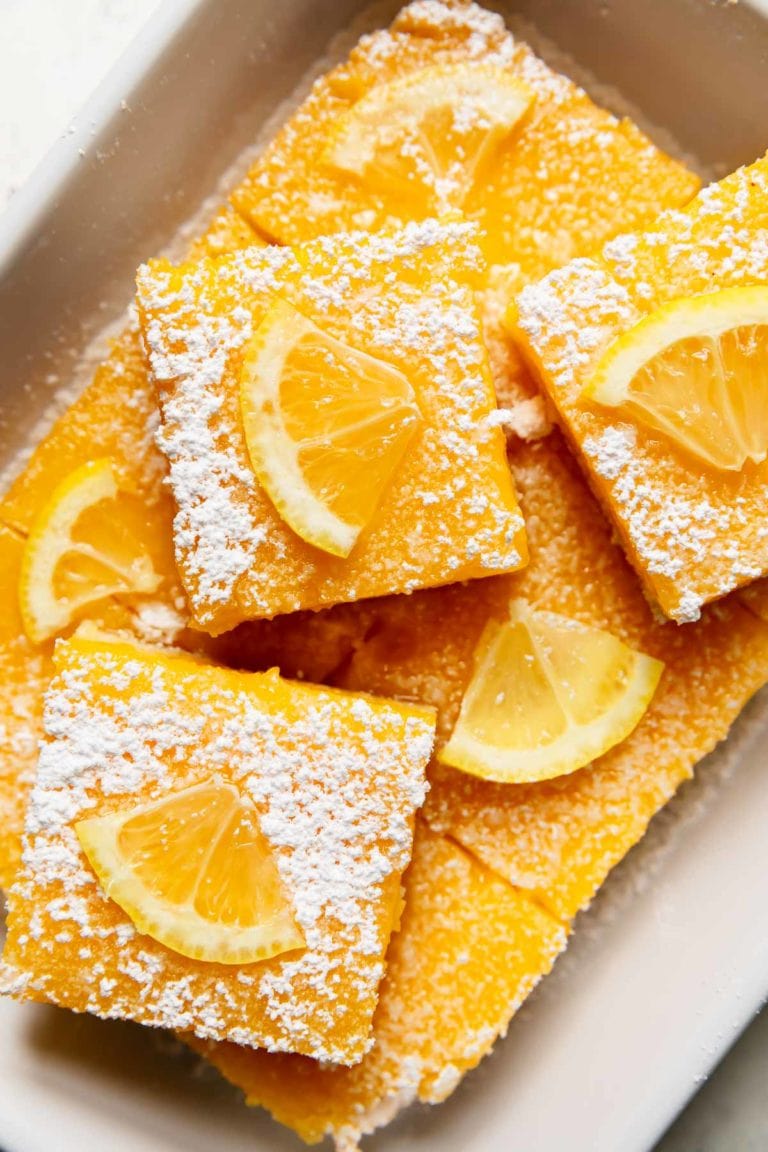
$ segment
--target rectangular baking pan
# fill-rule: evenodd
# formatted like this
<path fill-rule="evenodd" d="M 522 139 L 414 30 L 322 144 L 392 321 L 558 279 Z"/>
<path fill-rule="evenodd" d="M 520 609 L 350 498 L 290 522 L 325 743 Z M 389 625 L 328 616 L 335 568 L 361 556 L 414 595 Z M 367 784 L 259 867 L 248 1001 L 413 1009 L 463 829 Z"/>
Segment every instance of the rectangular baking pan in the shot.
<path fill-rule="evenodd" d="M 646 1152 L 755 1012 L 768 992 L 768 877 L 764 848 L 768 814 L 768 696 L 752 703 L 724 747 L 711 756 L 607 884 L 589 912 L 579 918 L 570 950 L 513 1022 L 507 1039 L 442 1108 L 414 1110 L 368 1144 L 380 1152 Z M 66 136 L 0 218 L 0 336 L 2 355 L 0 467 L 13 459 L 58 391 L 82 379 L 82 354 L 106 324 L 116 321 L 131 298 L 134 267 L 169 243 L 307 72 L 325 55 L 330 41 L 360 15 L 362 4 L 349 0 L 167 0 Z M 165 1053 L 151 1031 L 5 1002 L 0 1003 L 0 1144 L 5 1152 L 177 1152 L 288 1150 L 299 1145 L 263 1115 L 246 1111 L 236 1094 L 210 1074 L 193 1078 L 188 1057 Z M 636 109 L 650 134 L 713 176 L 753 159 L 768 147 L 768 14 L 764 6 L 719 0 L 512 0 L 500 9 L 513 20 L 535 23 L 537 48 L 591 89 L 601 103 Z M 368 19 L 368 26 L 385 23 L 396 6 L 386 3 Z"/>

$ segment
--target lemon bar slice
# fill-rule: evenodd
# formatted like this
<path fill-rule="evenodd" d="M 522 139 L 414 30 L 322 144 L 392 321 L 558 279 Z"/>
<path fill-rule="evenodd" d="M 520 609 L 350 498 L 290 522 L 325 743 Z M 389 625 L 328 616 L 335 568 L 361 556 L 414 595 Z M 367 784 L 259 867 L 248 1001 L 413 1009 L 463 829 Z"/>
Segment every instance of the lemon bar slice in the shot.
<path fill-rule="evenodd" d="M 45 735 L 28 812 L 24 858 L 9 896 L 8 936 L 3 961 L 3 986 L 19 997 L 279 1051 L 295 1051 L 337 1063 L 355 1063 L 365 1052 L 388 940 L 401 905 L 400 877 L 411 855 L 414 812 L 421 805 L 435 722 L 431 710 L 284 681 L 275 673 L 236 673 L 181 654 L 168 654 L 129 642 L 76 638 L 58 642 L 54 656 L 56 675 L 46 696 Z M 238 886 L 240 875 L 260 877 L 255 892 Z"/>
<path fill-rule="evenodd" d="M 308 97 L 257 161 L 232 198 L 238 210 L 262 232 L 283 243 L 299 244 L 317 235 L 355 228 L 376 229 L 396 219 L 407 222 L 453 207 L 478 223 L 489 264 L 515 264 L 526 280 L 595 247 L 617 231 L 655 216 L 660 206 L 684 203 L 697 190 L 697 178 L 657 149 L 629 120 L 620 120 L 595 106 L 578 86 L 554 72 L 508 32 L 500 15 L 461 0 L 431 0 L 405 6 L 389 28 L 363 37 L 346 62 L 315 83 Z"/>
<path fill-rule="evenodd" d="M 768 571 L 768 536 L 763 522 L 768 480 L 768 412 L 766 408 L 765 367 L 768 332 L 768 262 L 765 245 L 768 160 L 763 159 L 704 190 L 685 210 L 662 214 L 649 232 L 616 237 L 593 259 L 576 261 L 521 291 L 512 319 L 537 373 L 652 603 L 677 622 L 695 621 L 704 605 Z"/>
<path fill-rule="evenodd" d="M 415 1099 L 437 1104 L 451 1093 L 465 1072 L 476 1065 L 508 1024 L 515 1010 L 553 963 L 567 940 L 563 927 L 529 897 L 489 874 L 458 846 L 417 822 L 413 861 L 406 876 L 406 901 L 400 930 L 393 936 L 373 1030 L 373 1046 L 361 1063 L 351 1068 L 328 1068 L 301 1057 L 253 1051 L 230 1044 L 199 1044 L 206 1057 L 245 1093 L 249 1103 L 266 1107 L 278 1121 L 294 1129 L 309 1144 L 330 1133 L 339 1148 L 354 1148 L 359 1137 L 388 1122 L 403 1107 Z"/>
<path fill-rule="evenodd" d="M 508 469 L 475 297 L 483 266 L 472 225 L 432 221 L 378 234 L 338 234 L 305 246 L 301 251 L 272 247 L 176 268 L 159 260 L 140 271 L 138 299 L 143 333 L 157 385 L 163 422 L 161 437 L 177 507 L 174 529 L 177 564 L 198 626 L 215 635 L 248 620 L 518 569 L 526 560 L 525 534 Z"/>
<path fill-rule="evenodd" d="M 635 576 L 558 432 L 535 443 L 517 443 L 510 458 L 529 532 L 531 559 L 525 571 L 468 588 L 453 588 L 379 602 L 379 619 L 344 667 L 339 679 L 345 686 L 428 702 L 438 707 L 438 744 L 424 816 L 438 831 L 452 836 L 497 873 L 532 895 L 565 923 L 589 903 L 610 870 L 643 835 L 652 816 L 692 774 L 695 764 L 723 739 L 746 701 L 768 680 L 768 627 L 732 597 L 704 612 L 700 621 L 683 627 L 658 622 L 649 609 Z M 656 692 L 634 731 L 593 764 L 556 779 L 521 785 L 498 784 L 462 773 L 440 763 L 440 747 L 450 739 L 472 671 L 472 657 L 488 621 L 508 619 L 511 598 L 606 631 L 665 664 Z"/>

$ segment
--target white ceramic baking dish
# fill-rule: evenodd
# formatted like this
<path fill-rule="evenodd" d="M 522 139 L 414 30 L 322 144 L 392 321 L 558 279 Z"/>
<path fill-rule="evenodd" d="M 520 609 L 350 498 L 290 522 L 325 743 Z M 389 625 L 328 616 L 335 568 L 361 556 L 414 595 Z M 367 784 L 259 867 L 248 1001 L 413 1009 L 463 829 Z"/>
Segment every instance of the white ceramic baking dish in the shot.
<path fill-rule="evenodd" d="M 768 817 L 768 697 L 754 701 L 723 748 L 705 763 L 579 921 L 569 952 L 517 1017 L 506 1040 L 443 1108 L 413 1111 L 368 1144 L 382 1152 L 646 1152 L 768 994 L 768 878 L 764 846 Z M 166 0 L 158 13 L 84 111 L 74 132 L 62 141 L 0 219 L 0 344 L 2 348 L 0 467 L 15 456 L 57 390 L 82 376 L 77 364 L 90 340 L 130 301 L 134 269 L 141 259 L 159 250 L 197 209 L 267 119 L 363 6 L 353 0 Z M 0 1144 L 5 1152 L 197 1152 L 296 1149 L 296 1142 L 209 1073 L 195 1076 L 193 1059 L 149 1031 L 6 1002 L 0 1003 Z M 504 11 L 529 21 L 557 47 L 556 64 L 572 72 L 605 102 L 635 107 L 649 131 L 712 175 L 753 159 L 768 146 L 768 6 L 696 0 L 510 0 Z M 384 23 L 393 6 L 386 5 L 371 22 Z"/>

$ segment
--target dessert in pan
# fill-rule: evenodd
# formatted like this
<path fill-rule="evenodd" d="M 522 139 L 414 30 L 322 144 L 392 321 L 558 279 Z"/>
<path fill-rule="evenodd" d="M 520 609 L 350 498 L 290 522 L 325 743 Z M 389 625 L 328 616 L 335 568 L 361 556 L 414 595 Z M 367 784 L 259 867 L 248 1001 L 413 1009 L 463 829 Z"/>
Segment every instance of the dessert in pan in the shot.
<path fill-rule="evenodd" d="M 157 258 L 138 269 L 136 312 L 93 379 L 36 449 L 0 504 L 0 575 L 8 609 L 0 626 L 0 878 L 9 908 L 1 987 L 12 996 L 171 1029 L 309 1144 L 329 1135 L 347 1152 L 414 1100 L 441 1102 L 504 1033 L 515 1011 L 565 947 L 575 916 L 768 676 L 765 498 L 768 271 L 765 240 L 768 168 L 760 161 L 700 193 L 697 178 L 513 39 L 499 16 L 458 0 L 417 0 L 319 80 L 179 266 Z"/>

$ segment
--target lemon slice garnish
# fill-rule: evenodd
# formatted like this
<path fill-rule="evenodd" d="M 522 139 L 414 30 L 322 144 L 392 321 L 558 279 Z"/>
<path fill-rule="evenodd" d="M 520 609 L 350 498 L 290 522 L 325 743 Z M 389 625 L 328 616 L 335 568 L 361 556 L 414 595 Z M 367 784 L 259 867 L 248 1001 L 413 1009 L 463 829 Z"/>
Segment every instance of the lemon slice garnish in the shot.
<path fill-rule="evenodd" d="M 282 518 L 304 540 L 341 558 L 349 554 L 363 528 L 368 524 L 421 419 L 414 391 L 406 377 L 392 366 L 331 336 L 286 302 L 278 301 L 270 310 L 247 348 L 241 375 L 241 411 L 248 450 L 254 471 Z"/>
<path fill-rule="evenodd" d="M 324 155 L 325 163 L 354 175 L 379 190 L 423 202 L 423 207 L 439 210 L 459 208 L 485 168 L 516 128 L 532 102 L 532 93 L 501 68 L 476 64 L 431 66 L 403 78 L 376 86 L 340 118 Z"/>
<path fill-rule="evenodd" d="M 156 591 L 162 579 L 155 571 L 152 562 L 134 528 L 137 517 L 131 507 L 133 498 L 119 489 L 110 459 L 102 458 L 85 464 L 70 473 L 57 487 L 34 521 L 24 550 L 19 585 L 20 604 L 25 631 L 33 642 L 40 643 L 67 628 L 84 608 L 112 595 L 150 593 Z"/>
<path fill-rule="evenodd" d="M 191 958 L 225 964 L 250 964 L 305 945 L 283 890 L 270 848 L 259 828 L 256 813 L 233 785 L 215 779 L 183 789 L 155 802 L 81 821 L 75 826 L 80 843 L 106 894 L 125 911 L 138 930 L 174 951 Z"/>
<path fill-rule="evenodd" d="M 671 301 L 648 316 L 608 347 L 583 395 L 588 399 L 610 407 L 660 433 L 700 461 L 718 470 L 739 471 L 748 460 L 761 463 L 768 453 L 768 287 L 742 287 Z"/>
<path fill-rule="evenodd" d="M 653 696 L 663 669 L 662 662 L 633 650 L 610 633 L 553 613 L 532 610 L 524 601 L 513 601 L 506 622 L 489 621 L 475 650 L 473 675 L 463 698 L 459 718 L 448 743 L 439 754 L 440 761 L 483 779 L 514 783 L 531 782 L 568 774 L 590 763 L 627 737 L 643 716 Z"/>

